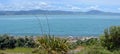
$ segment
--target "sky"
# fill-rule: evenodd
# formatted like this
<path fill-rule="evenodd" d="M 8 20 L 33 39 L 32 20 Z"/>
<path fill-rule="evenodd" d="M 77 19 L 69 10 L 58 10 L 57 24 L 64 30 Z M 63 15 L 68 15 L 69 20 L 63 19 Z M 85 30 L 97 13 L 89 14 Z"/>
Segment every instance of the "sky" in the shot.
<path fill-rule="evenodd" d="M 119 12 L 120 14 L 120 0 L 0 0 L 0 11 L 7 11 L 5 10 L 9 11 L 13 11 L 28 10 L 33 10 L 37 9 L 48 10 L 56 10 L 71 11 L 84 11 L 95 10 L 99 10 L 107 12 Z"/>

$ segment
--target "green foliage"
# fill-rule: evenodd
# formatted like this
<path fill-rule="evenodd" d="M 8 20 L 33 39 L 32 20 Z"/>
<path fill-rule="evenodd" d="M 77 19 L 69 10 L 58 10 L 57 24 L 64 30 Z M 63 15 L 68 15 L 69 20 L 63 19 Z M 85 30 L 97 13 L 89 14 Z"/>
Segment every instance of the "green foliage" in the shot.
<path fill-rule="evenodd" d="M 15 47 L 17 48 L 12 49 L 0 50 L 0 54 L 33 54 L 32 51 L 33 48 L 26 48 L 20 47 L 22 48 L 18 47 Z"/>
<path fill-rule="evenodd" d="M 91 39 L 82 40 L 78 40 L 75 42 L 70 44 L 70 46 L 69 46 L 71 50 L 77 49 L 77 47 L 81 46 L 85 47 L 92 46 L 96 46 L 94 45 L 99 46 L 100 46 L 100 42 L 98 38 L 89 38 Z"/>
<path fill-rule="evenodd" d="M 120 54 L 120 50 L 116 50 L 112 52 L 114 53 L 112 54 Z"/>
<path fill-rule="evenodd" d="M 79 45 L 75 42 L 76 43 L 71 43 L 69 46 L 69 47 L 71 50 L 77 48 Z"/>
<path fill-rule="evenodd" d="M 109 50 L 111 50 L 111 51 L 120 49 L 120 26 L 113 26 L 108 29 L 105 29 L 104 34 L 105 35 L 101 36 L 100 41 L 101 39 L 101 45 Z"/>
<path fill-rule="evenodd" d="M 28 47 L 32 48 L 35 47 L 35 42 L 32 37 L 27 37 L 27 36 L 24 38 L 20 38 L 16 39 L 16 47 Z"/>
<path fill-rule="evenodd" d="M 11 48 L 15 48 L 16 39 L 15 41 L 14 37 L 9 37 L 9 36 L 5 34 L 6 35 L 0 36 L 0 49 Z"/>
<path fill-rule="evenodd" d="M 89 39 L 85 41 L 85 45 L 95 45 L 99 43 L 98 39 L 96 38 L 93 38 Z"/>
<path fill-rule="evenodd" d="M 75 54 L 111 54 L 113 53 L 109 51 L 100 46 L 90 46 L 88 47 L 87 47 L 83 50 Z"/>
<path fill-rule="evenodd" d="M 66 54 L 68 52 L 69 48 L 69 42 L 68 44 L 67 40 L 59 38 L 52 36 L 43 36 L 45 37 L 40 37 L 37 42 L 39 46 L 38 47 L 38 51 L 39 49 L 38 53 L 41 54 Z"/>
<path fill-rule="evenodd" d="M 16 37 L 10 36 L 6 34 L 2 35 L 0 37 L 0 49 L 8 49 L 6 48 L 10 49 L 9 48 L 11 49 L 17 47 L 28 47 L 32 48 L 35 47 L 35 42 L 32 37 L 27 37 L 23 38 L 25 37 L 19 38 L 21 37 Z"/>
<path fill-rule="evenodd" d="M 99 38 L 92 38 L 84 40 L 79 40 L 75 43 L 78 45 L 87 46 L 96 45 L 100 43 L 98 39 Z"/>

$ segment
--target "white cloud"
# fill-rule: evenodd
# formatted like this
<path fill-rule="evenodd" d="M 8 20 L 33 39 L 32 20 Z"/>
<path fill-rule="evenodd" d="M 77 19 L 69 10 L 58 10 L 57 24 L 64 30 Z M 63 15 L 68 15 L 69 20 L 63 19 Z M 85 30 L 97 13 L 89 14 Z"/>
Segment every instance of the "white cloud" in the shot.
<path fill-rule="evenodd" d="M 48 9 L 52 6 L 46 2 L 23 2 L 19 3 L 17 2 L 13 2 L 15 3 L 5 4 L 0 3 L 0 10 L 26 10 L 39 9 Z"/>
<path fill-rule="evenodd" d="M 44 6 L 48 6 L 48 3 L 44 2 L 40 2 L 40 4 Z"/>
<path fill-rule="evenodd" d="M 78 7 L 74 7 L 76 6 L 70 8 L 73 10 L 80 10 L 82 8 Z"/>
<path fill-rule="evenodd" d="M 86 8 L 86 9 L 91 10 L 99 10 L 100 9 L 99 6 L 95 5 L 96 6 L 91 6 Z"/>
<path fill-rule="evenodd" d="M 3 10 L 28 10 L 37 9 L 52 10 L 58 10 L 73 11 L 81 11 L 96 10 L 101 10 L 105 11 L 103 10 L 108 11 L 117 11 L 117 13 L 119 9 L 120 11 L 119 5 L 120 7 L 120 4 L 118 0 L 114 0 L 108 1 L 110 0 L 103 0 L 105 1 L 101 0 L 58 0 L 60 1 L 56 0 L 7 0 L 3 2 L 2 1 L 2 0 L 0 2 L 1 2 L 0 5 L 0 11 Z"/>
<path fill-rule="evenodd" d="M 51 4 L 49 4 L 45 2 L 29 2 L 31 3 L 23 4 L 22 6 L 24 9 L 29 9 L 27 10 L 34 9 L 46 9 L 51 6 L 49 5 Z M 26 7 L 27 7 L 28 8 L 26 8 Z"/>
<path fill-rule="evenodd" d="M 66 7 L 65 8 L 72 11 L 77 11 L 81 10 L 81 8 L 77 6 L 71 5 L 66 5 Z"/>

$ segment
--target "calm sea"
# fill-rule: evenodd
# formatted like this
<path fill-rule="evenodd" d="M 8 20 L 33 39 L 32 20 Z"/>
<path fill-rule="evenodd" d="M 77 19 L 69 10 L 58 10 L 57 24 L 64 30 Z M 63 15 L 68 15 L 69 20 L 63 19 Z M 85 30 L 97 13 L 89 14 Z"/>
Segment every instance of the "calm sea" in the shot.
<path fill-rule="evenodd" d="M 102 34 L 103 34 L 104 29 L 109 27 L 112 26 L 120 26 L 120 16 L 101 15 L 47 15 L 49 23 L 50 33 L 51 35 L 62 36 L 98 36 Z M 43 31 L 44 34 L 48 34 L 49 32 L 49 31 L 46 18 L 44 15 L 36 15 L 39 17 L 39 21 L 34 15 L 11 15 L 7 16 L 8 15 L 4 16 L 0 16 L 0 34 L 4 34 L 6 33 L 12 35 L 16 35 L 20 36 L 27 35 L 41 35 Z M 42 26 L 42 30 L 41 32 L 41 27 Z M 40 23 L 41 22 L 42 25 L 41 26 Z"/>

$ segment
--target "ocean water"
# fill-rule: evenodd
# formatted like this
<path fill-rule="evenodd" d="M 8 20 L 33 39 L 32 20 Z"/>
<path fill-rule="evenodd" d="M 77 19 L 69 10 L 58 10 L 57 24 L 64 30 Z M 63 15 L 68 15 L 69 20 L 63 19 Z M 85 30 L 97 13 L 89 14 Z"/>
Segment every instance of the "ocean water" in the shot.
<path fill-rule="evenodd" d="M 104 15 L 47 15 L 48 21 L 49 23 L 49 28 L 48 28 L 47 21 L 45 15 L 38 15 L 36 16 L 40 19 L 39 20 L 34 16 L 36 15 L 8 15 L 8 16 L 6 15 L 4 16 L 0 16 L 0 34 L 5 34 L 16 35 L 20 36 L 29 35 L 37 36 L 38 35 L 42 35 L 42 32 L 45 34 L 48 34 L 49 33 L 49 29 L 50 28 L 50 33 L 51 35 L 60 36 L 101 36 L 99 35 L 103 34 L 104 29 L 109 27 L 112 26 L 120 26 L 120 16 L 116 16 Z M 41 32 L 41 27 L 42 25 L 42 30 Z M 40 24 L 41 21 L 41 25 Z"/>

